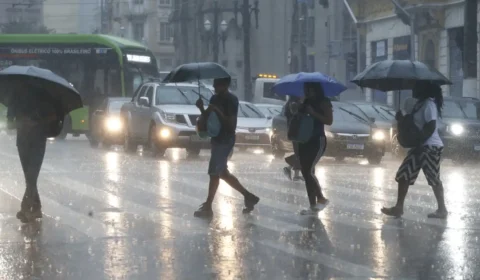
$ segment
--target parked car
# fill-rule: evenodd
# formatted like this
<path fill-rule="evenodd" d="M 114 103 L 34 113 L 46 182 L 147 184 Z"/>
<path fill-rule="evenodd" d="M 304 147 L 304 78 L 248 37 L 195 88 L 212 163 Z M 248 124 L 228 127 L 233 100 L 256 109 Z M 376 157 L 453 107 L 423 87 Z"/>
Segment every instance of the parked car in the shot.
<path fill-rule="evenodd" d="M 334 123 L 330 126 L 325 126 L 325 130 L 328 141 L 325 157 L 333 157 L 339 161 L 347 157 L 366 157 L 371 164 L 379 164 L 384 156 L 385 150 L 385 140 L 386 136 L 385 132 L 377 128 L 364 116 L 354 113 L 359 110 L 356 106 L 348 103 L 332 101 Z M 285 153 L 293 151 L 292 145 L 287 136 L 287 123 L 284 111 L 281 114 L 273 118 L 273 122 L 272 129 L 273 133 L 271 139 L 272 147 L 272 151 L 275 157 L 284 157 Z"/>
<path fill-rule="evenodd" d="M 394 109 L 384 104 L 380 104 L 365 102 L 348 102 L 358 107 L 358 108 L 364 116 L 365 116 L 375 125 L 377 129 L 381 130 L 385 133 L 386 137 L 386 143 L 387 147 L 391 147 L 391 140 L 395 132 L 394 133 L 395 122 L 396 124 L 395 115 L 396 113 Z"/>
<path fill-rule="evenodd" d="M 271 128 L 273 116 L 274 117 L 278 115 L 282 112 L 283 106 L 274 104 L 260 103 L 262 104 L 254 104 L 269 120 L 269 121 L 270 126 Z"/>
<path fill-rule="evenodd" d="M 92 147 L 98 147 L 100 143 L 104 147 L 109 147 L 112 145 L 119 145 L 123 144 L 124 127 L 120 115 L 120 111 L 123 105 L 131 100 L 130 98 L 124 98 L 117 97 L 113 98 L 106 98 L 99 108 L 93 113 L 90 123 L 91 131 L 91 136 L 88 138 Z"/>
<path fill-rule="evenodd" d="M 154 155 L 164 155 L 167 148 L 185 148 L 189 156 L 195 156 L 199 154 L 201 149 L 210 149 L 209 140 L 198 137 L 196 130 L 196 125 L 197 119 L 200 115 L 199 109 L 194 105 L 199 96 L 204 99 L 204 104 L 208 105 L 213 92 L 204 87 L 200 87 L 200 93 L 198 86 L 191 84 L 164 84 L 156 82 L 144 83 L 137 91 L 131 101 L 127 103 L 122 107 L 121 112 L 122 119 L 125 125 L 124 134 L 124 147 L 127 152 L 132 152 L 136 151 L 138 145 L 142 145 Z"/>
<path fill-rule="evenodd" d="M 444 106 L 442 112 L 442 117 L 438 123 L 439 132 L 444 144 L 443 158 L 448 158 L 459 164 L 465 163 L 468 160 L 476 160 L 480 159 L 480 102 L 478 99 L 457 97 L 444 97 Z M 399 152 L 397 156 L 403 156 L 407 150 L 401 147 L 396 140 L 396 134 L 394 144 Z M 416 100 L 412 97 L 409 104 L 415 104 Z M 407 112 L 411 111 L 411 108 L 402 108 Z"/>
<path fill-rule="evenodd" d="M 270 150 L 271 144 L 270 145 L 271 129 L 270 120 L 254 105 L 248 102 L 240 101 L 238 113 L 236 136 L 236 146 L 241 150 L 245 150 L 249 148 L 261 148 Z"/>

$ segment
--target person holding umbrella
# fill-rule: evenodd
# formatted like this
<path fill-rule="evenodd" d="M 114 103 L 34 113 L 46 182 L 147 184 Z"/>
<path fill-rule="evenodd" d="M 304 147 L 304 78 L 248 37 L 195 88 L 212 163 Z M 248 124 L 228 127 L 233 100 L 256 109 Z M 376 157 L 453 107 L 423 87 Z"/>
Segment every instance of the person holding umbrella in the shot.
<path fill-rule="evenodd" d="M 26 223 L 34 221 L 35 219 L 42 218 L 41 205 L 37 183 L 44 157 L 46 148 L 46 143 L 51 125 L 62 121 L 63 117 L 58 104 L 56 106 L 49 95 L 42 89 L 33 87 L 30 83 L 26 83 L 19 80 L 12 95 L 8 104 L 7 118 L 8 122 L 8 129 L 17 129 L 17 138 L 16 143 L 26 183 L 26 189 L 21 204 L 21 208 L 16 216 L 21 222 Z"/>
<path fill-rule="evenodd" d="M 298 113 L 293 116 L 289 126 L 289 138 L 298 144 L 298 157 L 302 174 L 304 178 L 310 207 L 300 213 L 304 215 L 316 214 L 319 210 L 318 205 L 326 205 L 328 201 L 323 194 L 319 183 L 315 175 L 315 167 L 325 151 L 327 143 L 324 127 L 333 123 L 333 114 L 332 105 L 329 98 L 333 98 L 346 90 L 346 87 L 333 78 L 319 72 L 313 73 L 306 73 L 302 72 L 300 73 L 287 75 L 281 79 L 274 85 L 273 89 L 278 95 L 304 96 L 304 100 L 299 107 Z M 302 122 L 306 123 L 310 123 L 310 126 L 303 126 Z M 304 135 L 297 139 L 295 135 Z"/>
<path fill-rule="evenodd" d="M 245 214 L 253 211 L 255 205 L 259 202 L 259 198 L 247 190 L 234 175 L 229 172 L 227 164 L 229 156 L 233 151 L 235 143 L 235 134 L 237 123 L 237 116 L 239 104 L 238 98 L 229 91 L 231 77 L 214 79 L 213 86 L 215 90 L 215 95 L 211 98 L 207 109 L 204 108 L 203 100 L 200 97 L 195 104 L 200 110 L 204 120 L 209 112 L 215 112 L 220 120 L 221 128 L 218 136 L 211 138 L 211 156 L 208 169 L 208 173 L 210 176 L 210 180 L 208 194 L 206 202 L 202 204 L 198 210 L 194 212 L 194 217 L 209 217 L 213 215 L 212 204 L 221 179 L 244 196 L 244 201 L 245 207 L 243 211 Z"/>
<path fill-rule="evenodd" d="M 81 98 L 77 90 L 67 81 L 49 70 L 31 66 L 22 66 L 14 65 L 0 71 L 0 88 L 14 89 L 10 91 L 0 91 L 0 102 L 8 107 L 7 116 L 8 128 L 17 130 L 17 147 L 26 183 L 26 188 L 17 217 L 22 223 L 27 223 L 42 217 L 40 196 L 39 196 L 37 182 L 45 152 L 47 138 L 58 136 L 62 129 L 64 116 L 73 110 L 83 107 Z"/>
<path fill-rule="evenodd" d="M 440 164 L 443 147 L 443 142 L 439 135 L 437 122 L 441 116 L 443 104 L 443 94 L 440 86 L 429 82 L 418 82 L 413 90 L 413 97 L 418 99 L 411 113 L 413 116 L 414 125 L 418 127 L 421 139 L 417 146 L 409 150 L 407 155 L 398 170 L 395 178 L 398 183 L 398 194 L 396 206 L 389 208 L 385 207 L 381 209 L 382 213 L 389 216 L 400 217 L 403 215 L 405 199 L 408 192 L 409 186 L 414 184 L 418 176 L 421 169 L 422 169 L 429 185 L 431 186 L 437 201 L 438 210 L 428 215 L 429 218 L 446 219 L 448 212 L 445 203 L 443 185 L 440 176 Z M 405 117 L 400 110 L 396 116 L 397 121 L 401 122 Z"/>

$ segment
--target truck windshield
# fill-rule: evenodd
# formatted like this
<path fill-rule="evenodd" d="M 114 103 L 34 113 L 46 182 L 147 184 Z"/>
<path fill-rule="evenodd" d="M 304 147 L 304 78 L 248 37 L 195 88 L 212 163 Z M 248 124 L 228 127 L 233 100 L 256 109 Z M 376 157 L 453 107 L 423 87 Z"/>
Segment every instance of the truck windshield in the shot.
<path fill-rule="evenodd" d="M 158 105 L 174 104 L 183 105 L 195 105 L 195 103 L 199 97 L 198 87 L 184 87 L 166 86 L 162 86 L 157 88 L 155 104 Z M 206 88 L 200 88 L 200 93 L 204 102 L 204 104 L 208 102 L 212 96 L 213 92 Z"/>
<path fill-rule="evenodd" d="M 446 100 L 443 108 L 442 115 L 444 118 L 471 119 L 480 119 L 479 108 L 479 103 L 477 102 Z"/>

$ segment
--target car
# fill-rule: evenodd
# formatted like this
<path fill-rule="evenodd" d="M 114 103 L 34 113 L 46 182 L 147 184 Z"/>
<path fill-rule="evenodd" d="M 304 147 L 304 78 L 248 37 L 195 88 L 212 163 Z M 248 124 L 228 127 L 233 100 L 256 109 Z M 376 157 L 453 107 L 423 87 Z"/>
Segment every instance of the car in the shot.
<path fill-rule="evenodd" d="M 241 151 L 250 148 L 261 148 L 270 150 L 271 145 L 270 140 L 271 134 L 270 121 L 254 104 L 244 101 L 240 101 L 238 112 L 236 135 L 236 145 Z"/>
<path fill-rule="evenodd" d="M 367 102 L 347 102 L 354 105 L 361 111 L 361 113 L 365 116 L 380 130 L 384 131 L 386 135 L 386 143 L 387 147 L 391 147 L 391 141 L 394 133 L 397 133 L 394 131 L 395 123 L 396 123 L 395 116 L 396 113 L 394 109 L 384 104 L 371 103 Z"/>
<path fill-rule="evenodd" d="M 386 133 L 380 129 L 378 129 L 364 116 L 354 113 L 359 110 L 357 106 L 344 102 L 332 101 L 334 123 L 330 126 L 325 126 L 325 132 L 328 139 L 327 149 L 324 156 L 329 157 L 334 157 L 338 162 L 347 157 L 363 157 L 368 159 L 369 163 L 374 164 L 380 164 L 385 153 L 386 147 L 385 141 Z M 283 109 L 281 114 L 273 118 L 271 144 L 274 157 L 283 158 L 286 152 L 293 152 L 293 147 L 287 136 L 287 120 Z"/>
<path fill-rule="evenodd" d="M 199 109 L 194 105 L 200 96 L 206 106 L 213 94 L 213 92 L 204 87 L 187 83 L 169 84 L 165 84 L 157 82 L 149 82 L 142 85 L 135 93 L 131 101 L 123 105 L 121 111 L 121 116 L 125 125 L 124 134 L 124 149 L 128 152 L 136 152 L 138 144 L 144 146 L 144 150 L 149 150 L 153 156 L 163 156 L 165 152 L 168 148 L 186 148 L 188 156 L 198 156 L 201 149 L 210 149 L 209 139 L 200 138 L 196 132 L 196 122 L 200 115 Z"/>
<path fill-rule="evenodd" d="M 442 112 L 442 117 L 438 123 L 439 134 L 444 144 L 443 158 L 452 160 L 458 164 L 462 164 L 470 160 L 476 160 L 480 159 L 480 101 L 474 98 L 456 97 L 444 97 L 444 104 Z M 408 149 L 402 148 L 396 141 L 395 144 L 400 152 L 399 156 L 405 155 Z M 417 99 L 410 98 L 409 104 L 415 104 Z M 411 108 L 404 107 L 405 112 L 410 112 Z"/>
<path fill-rule="evenodd" d="M 91 127 L 91 136 L 89 140 L 92 147 L 97 147 L 101 144 L 102 146 L 107 148 L 113 145 L 122 145 L 123 143 L 124 126 L 120 117 L 120 112 L 123 105 L 131 100 L 131 98 L 109 97 L 111 98 L 106 98 L 99 108 L 93 113 L 90 123 Z"/>
<path fill-rule="evenodd" d="M 262 104 L 254 104 L 269 120 L 270 118 L 270 127 L 273 117 L 274 117 L 278 115 L 282 112 L 283 106 L 274 104 L 260 103 Z"/>

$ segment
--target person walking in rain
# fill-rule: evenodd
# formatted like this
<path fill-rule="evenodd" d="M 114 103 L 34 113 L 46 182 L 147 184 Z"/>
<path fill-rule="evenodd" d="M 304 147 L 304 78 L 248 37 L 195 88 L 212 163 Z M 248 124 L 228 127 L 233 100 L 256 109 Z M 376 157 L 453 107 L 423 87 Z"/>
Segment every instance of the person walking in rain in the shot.
<path fill-rule="evenodd" d="M 301 170 L 300 163 L 298 157 L 298 145 L 296 142 L 292 142 L 294 154 L 289 156 L 284 159 L 289 166 L 283 168 L 284 173 L 287 178 L 294 181 L 305 180 L 300 175 L 300 168 Z M 293 115 L 298 111 L 298 107 L 300 102 L 301 102 L 301 98 L 292 96 L 290 96 L 284 107 L 285 116 L 287 120 L 287 127 L 289 126 Z M 294 175 L 292 179 L 292 169 L 294 171 Z"/>
<path fill-rule="evenodd" d="M 214 79 L 213 86 L 215 90 L 215 95 L 211 97 L 208 108 L 205 110 L 202 98 L 197 100 L 196 105 L 201 111 L 203 121 L 206 121 L 209 112 L 215 112 L 220 119 L 221 127 L 219 135 L 211 138 L 211 156 L 208 169 L 210 180 L 207 201 L 202 204 L 198 210 L 194 212 L 194 217 L 209 217 L 213 215 L 212 204 L 221 179 L 244 196 L 244 201 L 245 207 L 243 212 L 246 213 L 253 211 L 255 205 L 259 202 L 259 198 L 245 189 L 236 177 L 229 172 L 227 164 L 229 156 L 232 152 L 235 144 L 235 133 L 237 125 L 237 118 L 239 103 L 238 98 L 229 91 L 231 78 Z"/>
<path fill-rule="evenodd" d="M 414 184 L 418 176 L 421 169 L 422 169 L 428 183 L 432 188 L 436 199 L 438 208 L 435 212 L 428 215 L 429 218 L 445 219 L 448 214 L 444 199 L 444 190 L 442 182 L 440 179 L 440 164 L 443 148 L 443 143 L 439 135 L 437 122 L 441 116 L 443 105 L 443 97 L 441 87 L 432 83 L 424 82 L 419 82 L 413 90 L 413 97 L 418 99 L 412 111 L 414 123 L 420 130 L 422 140 L 420 145 L 409 150 L 406 157 L 400 166 L 398 170 L 395 178 L 398 183 L 398 194 L 396 206 L 389 208 L 382 208 L 381 211 L 386 215 L 397 217 L 402 217 L 404 210 L 404 202 L 410 185 Z M 397 121 L 401 121 L 404 116 L 399 110 L 396 116 Z"/>
<path fill-rule="evenodd" d="M 305 99 L 299 111 L 308 114 L 314 119 L 314 126 L 311 138 L 308 142 L 298 144 L 298 156 L 302 174 L 304 178 L 308 197 L 310 205 L 309 209 L 302 211 L 304 215 L 314 214 L 319 211 L 318 204 L 323 205 L 327 204 L 328 200 L 324 196 L 322 192 L 321 187 L 315 175 L 315 169 L 316 165 L 326 150 L 327 142 L 324 126 L 333 124 L 333 113 L 331 101 L 325 96 L 323 88 L 320 83 L 311 83 L 308 82 L 304 84 Z"/>
<path fill-rule="evenodd" d="M 21 222 L 26 223 L 34 221 L 35 219 L 42 218 L 41 203 L 38 191 L 37 181 L 43 161 L 46 148 L 47 134 L 47 129 L 52 122 L 58 121 L 59 115 L 57 109 L 48 98 L 48 94 L 38 89 L 33 88 L 30 84 L 23 83 L 18 82 L 10 98 L 7 114 L 8 128 L 12 129 L 16 128 L 17 132 L 17 136 L 16 143 L 26 183 L 26 189 L 21 204 L 21 208 L 16 216 Z"/>

